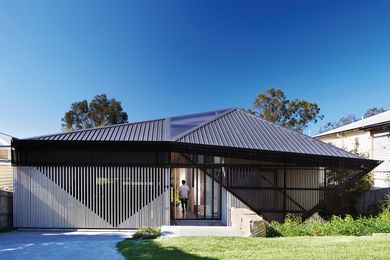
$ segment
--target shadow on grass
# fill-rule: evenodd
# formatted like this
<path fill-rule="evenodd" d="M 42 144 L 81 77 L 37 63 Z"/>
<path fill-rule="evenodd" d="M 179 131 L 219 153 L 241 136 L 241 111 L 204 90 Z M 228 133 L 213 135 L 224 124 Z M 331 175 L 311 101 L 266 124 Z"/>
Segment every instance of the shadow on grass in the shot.
<path fill-rule="evenodd" d="M 168 247 L 162 247 L 156 240 L 150 239 L 141 240 L 133 239 L 127 239 L 118 243 L 117 242 L 117 247 L 120 252 L 124 255 L 126 259 L 181 259 L 179 260 L 188 259 L 194 259 L 213 260 L 217 258 L 215 258 L 198 256 L 198 255 L 188 253 L 182 250 L 172 246 Z"/>

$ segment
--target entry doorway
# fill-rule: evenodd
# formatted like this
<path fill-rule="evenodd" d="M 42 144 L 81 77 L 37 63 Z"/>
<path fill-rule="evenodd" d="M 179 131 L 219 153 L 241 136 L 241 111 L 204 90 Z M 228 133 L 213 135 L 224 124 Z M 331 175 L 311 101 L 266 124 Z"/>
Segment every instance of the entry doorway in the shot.
<path fill-rule="evenodd" d="M 171 173 L 171 188 L 170 192 L 171 210 L 171 219 L 176 220 L 184 219 L 187 220 L 221 220 L 221 200 L 222 186 L 212 177 L 220 176 L 217 172 L 219 170 L 214 169 L 183 168 L 172 168 Z M 182 185 L 182 180 L 185 180 L 190 189 L 189 196 L 187 203 L 187 211 L 183 212 L 180 197 L 179 187 Z"/>

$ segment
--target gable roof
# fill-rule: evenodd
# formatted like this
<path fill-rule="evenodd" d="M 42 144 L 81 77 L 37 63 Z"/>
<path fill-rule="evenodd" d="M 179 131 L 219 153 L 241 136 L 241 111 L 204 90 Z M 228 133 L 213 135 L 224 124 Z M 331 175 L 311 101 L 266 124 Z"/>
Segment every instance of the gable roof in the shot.
<path fill-rule="evenodd" d="M 383 112 L 373 116 L 359 120 L 343 126 L 327 131 L 316 135 L 315 137 L 318 137 L 348 131 L 356 129 L 364 129 L 368 128 L 382 125 L 386 124 L 390 124 L 390 110 Z"/>
<path fill-rule="evenodd" d="M 98 128 L 80 130 L 67 133 L 63 133 L 29 138 L 29 140 L 62 141 L 123 141 L 127 142 L 136 141 L 163 141 L 194 144 L 220 146 L 234 148 L 243 148 L 267 151 L 316 155 L 353 158 L 361 158 L 353 154 L 300 133 L 285 128 L 262 119 L 240 109 L 232 108 L 189 115 L 133 123 L 129 123 Z"/>

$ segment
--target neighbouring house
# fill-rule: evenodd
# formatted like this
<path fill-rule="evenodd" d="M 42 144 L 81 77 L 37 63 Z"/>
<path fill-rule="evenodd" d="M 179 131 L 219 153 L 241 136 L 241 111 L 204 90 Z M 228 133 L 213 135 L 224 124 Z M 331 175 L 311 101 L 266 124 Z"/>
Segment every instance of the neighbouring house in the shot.
<path fill-rule="evenodd" d="M 1 133 L 0 134 L 0 190 L 11 191 L 12 193 L 13 189 L 13 171 L 11 165 L 11 141 L 12 137 L 8 135 Z"/>
<path fill-rule="evenodd" d="M 335 199 L 345 189 L 376 167 L 381 162 L 363 158 L 305 135 L 289 130 L 254 116 L 240 109 L 225 109 L 216 111 L 82 130 L 23 139 L 13 139 L 12 146 L 15 183 L 14 202 L 14 226 L 26 228 L 112 228 L 116 229 L 191 223 L 202 221 L 218 222 L 225 225 L 231 225 L 230 212 L 233 207 L 248 208 L 262 215 L 265 219 L 282 221 L 290 213 L 307 218 Z M 190 188 L 187 211 L 182 212 L 178 190 L 183 179 Z"/>
<path fill-rule="evenodd" d="M 333 145 L 348 151 L 354 151 L 362 155 L 367 158 L 384 161 L 372 171 L 374 180 L 374 184 L 373 189 L 390 187 L 390 110 L 346 125 L 314 136 L 319 140 Z"/>

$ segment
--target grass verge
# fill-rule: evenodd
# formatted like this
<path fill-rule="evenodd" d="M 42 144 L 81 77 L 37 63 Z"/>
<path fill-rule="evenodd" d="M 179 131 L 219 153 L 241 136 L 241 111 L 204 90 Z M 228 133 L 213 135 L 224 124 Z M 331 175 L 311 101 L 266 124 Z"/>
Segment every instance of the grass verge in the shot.
<path fill-rule="evenodd" d="M 162 238 L 151 240 L 125 240 L 118 243 L 118 250 L 128 259 L 240 259 L 336 259 L 389 259 L 390 251 L 390 235 L 383 235 L 365 236 L 357 237 L 353 236 L 313 237 L 291 237 L 269 238 L 215 237 L 190 237 Z"/>

